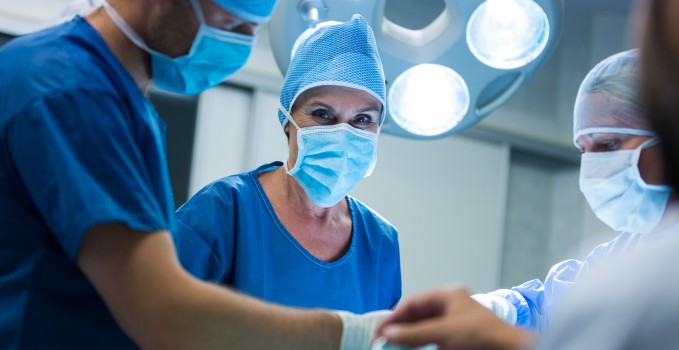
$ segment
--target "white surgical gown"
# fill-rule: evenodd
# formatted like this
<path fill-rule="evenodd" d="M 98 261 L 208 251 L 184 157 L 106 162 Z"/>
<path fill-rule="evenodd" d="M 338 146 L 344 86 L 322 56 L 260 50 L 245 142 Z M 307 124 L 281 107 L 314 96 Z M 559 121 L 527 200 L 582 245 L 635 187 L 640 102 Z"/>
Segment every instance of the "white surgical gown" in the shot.
<path fill-rule="evenodd" d="M 676 328 L 679 323 L 679 277 L 675 270 L 679 263 L 679 230 L 675 224 L 675 232 L 639 249 L 632 254 L 609 261 L 582 278 L 570 294 L 563 302 L 563 309 L 555 317 L 549 332 L 545 336 L 538 348 L 554 350 L 577 349 L 615 350 L 628 349 L 679 349 L 679 333 Z"/>
<path fill-rule="evenodd" d="M 629 254 L 646 245 L 666 236 L 675 235 L 679 232 L 679 222 L 677 218 L 679 212 L 665 218 L 660 226 L 664 228 L 648 234 L 622 233 L 612 240 L 596 247 L 583 261 L 572 259 L 561 262 L 552 267 L 543 282 L 537 279 L 531 280 L 510 289 L 500 289 L 489 294 L 503 297 L 515 306 L 517 311 L 517 325 L 540 332 L 543 332 L 549 328 L 551 318 L 564 295 L 573 287 L 580 276 L 588 271 L 617 256 Z"/>

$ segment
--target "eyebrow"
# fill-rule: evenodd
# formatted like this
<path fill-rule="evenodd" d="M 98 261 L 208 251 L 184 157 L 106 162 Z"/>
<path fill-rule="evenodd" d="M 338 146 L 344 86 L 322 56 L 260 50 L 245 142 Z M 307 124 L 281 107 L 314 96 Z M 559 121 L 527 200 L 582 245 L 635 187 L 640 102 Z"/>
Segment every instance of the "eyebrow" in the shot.
<path fill-rule="evenodd" d="M 316 100 L 311 99 L 306 105 L 310 107 L 315 106 L 320 106 L 325 108 L 329 110 L 334 113 L 336 113 L 335 109 L 327 104 L 323 102 Z M 380 107 L 376 106 L 375 105 L 359 109 L 354 112 L 358 113 L 370 112 L 372 111 L 376 112 L 381 113 L 382 109 L 380 103 Z"/>

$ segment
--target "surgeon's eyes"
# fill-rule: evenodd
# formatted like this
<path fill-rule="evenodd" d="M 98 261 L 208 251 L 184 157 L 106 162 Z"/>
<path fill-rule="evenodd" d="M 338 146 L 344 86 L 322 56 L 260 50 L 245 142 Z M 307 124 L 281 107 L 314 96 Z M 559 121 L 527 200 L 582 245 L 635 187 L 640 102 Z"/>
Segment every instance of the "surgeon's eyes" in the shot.
<path fill-rule="evenodd" d="M 620 141 L 616 140 L 609 140 L 601 143 L 601 147 L 603 152 L 610 151 L 615 151 L 619 149 L 620 149 L 621 143 Z"/>
<path fill-rule="evenodd" d="M 597 141 L 588 147 L 579 147 L 581 154 L 588 152 L 609 152 L 616 151 L 620 149 L 622 144 L 622 141 L 615 139 L 609 140 L 601 140 Z"/>
<path fill-rule="evenodd" d="M 257 26 L 251 23 L 246 22 L 242 23 L 236 22 L 237 23 L 233 23 L 231 29 L 229 29 L 229 31 L 241 34 L 250 36 L 254 36 L 256 31 Z"/>
<path fill-rule="evenodd" d="M 351 125 L 357 128 L 364 129 L 372 127 L 375 124 L 373 120 L 373 116 L 363 114 L 356 117 L 355 117 L 353 121 L 352 120 Z"/>
<path fill-rule="evenodd" d="M 372 121 L 372 117 L 367 115 L 359 115 L 355 120 L 355 122 L 360 123 L 371 123 Z"/>
<path fill-rule="evenodd" d="M 313 118 L 321 122 L 326 123 L 333 119 L 333 118 L 327 110 L 323 109 L 319 109 L 315 110 L 310 113 Z"/>

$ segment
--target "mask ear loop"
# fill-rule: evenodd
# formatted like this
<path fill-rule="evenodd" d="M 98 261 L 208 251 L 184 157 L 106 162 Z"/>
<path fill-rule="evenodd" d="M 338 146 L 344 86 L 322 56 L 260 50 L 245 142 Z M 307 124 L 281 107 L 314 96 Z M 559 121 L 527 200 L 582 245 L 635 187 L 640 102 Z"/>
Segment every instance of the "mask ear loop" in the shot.
<path fill-rule="evenodd" d="M 137 46 L 142 49 L 150 53 L 158 53 L 151 49 L 144 41 L 127 23 L 111 5 L 106 0 L 103 5 L 105 11 L 111 19 L 125 35 L 125 36 Z"/>
<path fill-rule="evenodd" d="M 169 59 L 173 59 L 166 55 L 150 48 L 142 38 L 137 34 L 111 5 L 106 0 L 103 4 L 104 9 L 111 19 L 129 40 L 133 42 L 138 47 L 149 53 L 155 54 Z M 195 46 L 195 42 L 199 35 L 199 32 L 202 30 L 204 21 L 203 14 L 199 4 L 196 2 L 199 0 L 191 0 L 191 3 L 198 18 L 201 23 L 200 27 L 194 38 L 194 42 L 192 44 L 191 51 L 193 51 Z"/>
<path fill-rule="evenodd" d="M 669 186 L 664 185 L 648 184 L 642 177 L 638 165 L 641 152 L 645 149 L 656 145 L 660 143 L 659 137 L 655 136 L 650 139 L 644 142 L 638 147 L 635 150 L 633 157 L 633 162 L 634 166 L 633 169 L 636 179 L 637 183 L 644 188 L 655 190 L 667 190 L 672 188 Z"/>
<path fill-rule="evenodd" d="M 297 154 L 297 158 L 295 166 L 291 170 L 288 166 L 288 160 L 283 162 L 283 166 L 287 174 L 293 176 L 299 169 L 300 161 L 304 153 L 304 145 L 302 142 L 302 136 L 301 138 L 302 133 L 300 132 L 301 128 L 297 125 L 290 114 L 279 101 L 279 109 L 283 114 L 286 118 L 288 122 L 292 124 L 297 130 L 297 146 L 298 150 Z"/>
<path fill-rule="evenodd" d="M 279 109 L 283 114 L 286 118 L 288 122 L 292 123 L 293 126 L 298 130 L 302 129 L 296 124 L 291 115 L 279 101 Z"/>
<path fill-rule="evenodd" d="M 201 0 L 190 0 L 191 4 L 193 8 L 195 14 L 200 23 L 201 27 L 206 24 L 205 17 L 199 2 Z"/>

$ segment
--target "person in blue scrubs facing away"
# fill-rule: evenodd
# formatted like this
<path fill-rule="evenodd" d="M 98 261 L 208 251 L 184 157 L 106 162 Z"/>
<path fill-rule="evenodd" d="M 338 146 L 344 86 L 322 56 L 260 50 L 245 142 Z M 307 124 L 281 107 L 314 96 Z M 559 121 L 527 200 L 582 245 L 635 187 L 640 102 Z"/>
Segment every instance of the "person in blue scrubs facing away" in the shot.
<path fill-rule="evenodd" d="M 345 330 L 353 318 L 316 310 L 303 311 L 271 305 L 192 277 L 179 265 L 171 236 L 176 226 L 165 152 L 164 124 L 143 94 L 152 82 L 161 89 L 192 95 L 218 84 L 244 64 L 252 48 L 255 27 L 270 17 L 276 0 L 111 0 L 87 16 L 11 41 L 0 50 L 0 228 L 0 349 L 225 349 L 335 349 L 353 334 Z"/>
<path fill-rule="evenodd" d="M 289 155 L 285 163 L 274 162 L 245 173 L 226 177 L 209 184 L 177 210 L 179 258 L 182 263 L 195 277 L 226 284 L 253 296 L 287 305 L 306 307 L 320 307 L 361 313 L 395 307 L 401 296 L 401 283 L 399 249 L 396 229 L 381 216 L 347 193 L 375 167 L 377 138 L 385 115 L 385 79 L 372 31 L 363 17 L 356 15 L 350 21 L 309 31 L 300 38 L 281 92 L 279 118 L 289 142 Z"/>

